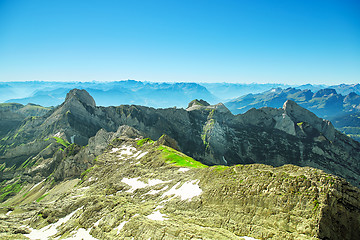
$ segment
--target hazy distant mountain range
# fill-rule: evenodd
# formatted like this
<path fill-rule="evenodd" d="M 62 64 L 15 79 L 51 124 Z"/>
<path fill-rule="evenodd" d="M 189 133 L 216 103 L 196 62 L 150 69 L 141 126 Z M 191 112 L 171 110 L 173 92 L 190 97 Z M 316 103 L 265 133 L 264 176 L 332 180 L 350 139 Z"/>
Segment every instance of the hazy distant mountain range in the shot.
<path fill-rule="evenodd" d="M 280 84 L 261 84 L 253 83 L 249 84 L 235 83 L 165 83 L 143 82 L 131 80 L 125 81 L 103 82 L 52 82 L 40 81 L 18 82 L 4 82 L 0 83 L 0 102 L 12 102 L 24 104 L 32 103 L 44 106 L 56 106 L 60 104 L 64 101 L 64 96 L 69 90 L 74 88 L 85 89 L 92 95 L 99 105 L 103 106 L 127 104 L 132 104 L 163 108 L 176 106 L 185 108 L 190 101 L 194 99 L 204 99 L 210 103 L 227 102 L 244 95 L 261 93 L 276 88 L 280 88 L 285 89 L 291 87 L 303 90 L 307 89 L 314 92 L 327 88 L 335 89 L 338 94 L 346 95 L 352 92 L 360 94 L 360 84 L 344 84 L 332 86 L 307 84 L 299 86 Z"/>
<path fill-rule="evenodd" d="M 359 118 L 360 106 L 359 85 L 339 85 L 332 88 L 319 89 L 316 93 L 308 89 L 300 90 L 302 89 L 288 88 L 286 89 L 276 88 L 257 94 L 248 94 L 224 103 L 234 114 L 244 113 L 252 108 L 270 107 L 277 108 L 281 108 L 284 101 L 288 100 L 292 100 L 296 102 L 301 106 L 313 112 L 319 116 L 329 120 L 341 131 L 359 141 L 360 139 L 360 123 Z M 304 84 L 303 88 L 309 86 Z M 338 91 L 344 94 L 341 94 L 336 91 Z"/>
<path fill-rule="evenodd" d="M 329 118 L 347 113 L 360 111 L 360 96 L 354 92 L 352 92 L 346 95 L 339 94 L 335 89 L 330 88 L 322 89 L 316 92 L 315 93 L 308 89 L 304 90 L 292 88 L 283 89 L 277 88 L 257 94 L 248 94 L 230 101 L 225 104 L 232 112 L 236 114 L 245 112 L 252 108 L 269 107 L 280 108 L 285 100 L 293 100 L 303 107 L 324 118 Z"/>
<path fill-rule="evenodd" d="M 4 94 L 1 96 L 0 101 L 5 102 L 14 102 L 23 104 L 32 103 L 44 106 L 56 106 L 60 104 L 64 101 L 64 97 L 69 90 L 75 88 L 85 89 L 94 97 L 100 106 L 105 106 L 127 104 L 141 105 L 160 108 L 173 107 L 186 107 L 189 102 L 196 98 L 206 99 L 209 103 L 216 103 L 221 100 L 212 94 L 204 87 L 195 83 L 155 83 L 126 80 L 128 81 L 108 82 L 65 82 L 30 82 L 26 83 L 22 82 L 10 82 L 0 84 L 0 92 Z"/>

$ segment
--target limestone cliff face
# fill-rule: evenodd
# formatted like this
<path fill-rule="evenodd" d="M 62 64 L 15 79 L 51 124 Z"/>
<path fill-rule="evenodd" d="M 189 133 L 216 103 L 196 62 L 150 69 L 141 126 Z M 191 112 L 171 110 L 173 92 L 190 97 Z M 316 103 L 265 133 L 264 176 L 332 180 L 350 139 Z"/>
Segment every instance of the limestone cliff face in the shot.
<path fill-rule="evenodd" d="M 139 106 L 97 107 L 91 96 L 84 90 L 75 89 L 68 94 L 65 102 L 60 106 L 43 117 L 25 120 L 19 128 L 12 131 L 1 144 L 6 146 L 4 151 L 28 142 L 37 141 L 59 134 L 69 142 L 84 145 L 89 144 L 89 139 L 97 134 L 100 129 L 110 132 L 116 132 L 120 126 L 125 125 L 132 127 L 138 131 L 144 136 L 156 140 L 165 134 L 176 141 L 180 150 L 186 154 L 208 165 L 221 164 L 226 165 L 260 163 L 278 166 L 291 163 L 300 166 L 308 166 L 315 167 L 345 178 L 356 186 L 360 186 L 360 144 L 335 130 L 331 123 L 317 117 L 309 111 L 299 106 L 295 102 L 287 101 L 281 109 L 270 108 L 252 109 L 242 115 L 234 115 L 222 104 L 210 105 L 201 100 L 193 101 L 186 110 L 173 108 L 165 109 L 157 109 Z M 28 155 L 19 158 L 18 162 L 24 161 L 32 156 Z M 2 162 L 8 161 L 4 154 Z"/>
<path fill-rule="evenodd" d="M 360 239 L 360 190 L 352 186 L 343 179 L 313 168 L 290 165 L 275 167 L 260 164 L 208 167 L 181 153 L 160 143 L 144 139 L 129 138 L 133 129 L 126 127 L 122 127 L 120 138 L 116 138 L 104 149 L 93 165 L 81 174 L 81 179 L 53 182 L 44 178 L 30 184 L 24 184 L 20 192 L 0 207 L 0 238 L 21 239 L 25 238 L 36 239 L 39 235 L 51 238 L 64 237 L 99 239 L 239 239 L 245 236 L 257 239 Z M 90 144 L 97 142 L 102 146 L 111 139 L 111 134 L 101 130 L 85 149 L 90 148 Z M 159 141 L 173 142 L 168 136 Z M 80 150 L 75 156 L 81 154 Z"/>
<path fill-rule="evenodd" d="M 328 140 L 333 141 L 335 138 L 335 133 L 336 131 L 330 121 L 319 118 L 316 115 L 309 111 L 301 107 L 294 102 L 290 100 L 289 100 L 285 102 L 283 107 L 284 111 L 292 120 L 295 123 L 305 122 L 309 124 L 314 128 L 324 135 Z"/>
<path fill-rule="evenodd" d="M 51 109 L 43 107 L 33 104 L 28 104 L 25 106 L 21 104 L 15 103 L 0 103 L 0 139 L 4 137 L 8 133 L 12 130 L 18 128 L 23 120 L 28 117 L 36 117 L 41 116 L 47 113 Z M 0 152 L 2 151 L 0 145 Z"/>
<path fill-rule="evenodd" d="M 75 102 L 80 102 L 87 105 L 94 107 L 96 106 L 95 100 L 90 96 L 86 90 L 74 89 L 67 93 L 65 100 L 66 103 Z"/>

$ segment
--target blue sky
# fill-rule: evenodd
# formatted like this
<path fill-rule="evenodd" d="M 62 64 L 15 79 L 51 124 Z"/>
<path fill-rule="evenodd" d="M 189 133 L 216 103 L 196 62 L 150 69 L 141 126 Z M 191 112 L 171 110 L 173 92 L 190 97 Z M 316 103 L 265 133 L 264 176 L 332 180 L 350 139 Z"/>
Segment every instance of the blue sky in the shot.
<path fill-rule="evenodd" d="M 271 0 L 218 0 L 168 0 L 164 1 L 138 0 L 117 1 L 101 0 L 72 1 L 66 0 L 0 0 L 0 81 L 42 80 L 55 81 L 106 81 L 131 79 L 145 81 L 221 82 L 260 83 L 290 83 L 294 84 L 311 83 L 334 84 L 360 82 L 360 2 L 356 0 Z"/>

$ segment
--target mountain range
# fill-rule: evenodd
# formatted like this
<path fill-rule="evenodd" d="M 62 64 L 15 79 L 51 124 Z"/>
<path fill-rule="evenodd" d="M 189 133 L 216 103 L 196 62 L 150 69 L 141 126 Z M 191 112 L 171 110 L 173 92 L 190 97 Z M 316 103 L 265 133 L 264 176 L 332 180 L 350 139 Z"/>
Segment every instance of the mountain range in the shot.
<path fill-rule="evenodd" d="M 360 84 L 344 84 L 329 86 L 308 84 L 297 86 L 293 86 L 281 84 L 260 84 L 254 83 L 250 84 L 230 83 L 165 83 L 143 82 L 131 80 L 126 81 L 104 82 L 47 82 L 42 81 L 20 82 L 6 82 L 0 83 L 0 101 L 8 103 L 35 104 L 47 107 L 60 105 L 64 101 L 66 93 L 74 88 L 85 89 L 93 96 L 99 106 L 105 106 L 131 104 L 159 108 L 165 108 L 172 107 L 185 108 L 192 99 L 203 99 L 212 104 L 223 101 L 233 114 L 243 113 L 253 107 L 271 107 L 280 108 L 285 101 L 289 99 L 294 101 L 323 118 L 333 121 L 335 127 L 356 140 L 360 141 L 360 125 L 354 125 L 355 121 L 351 125 L 344 125 L 353 114 L 357 112 L 359 104 Z"/>
<path fill-rule="evenodd" d="M 336 90 L 330 88 L 322 89 L 314 93 L 310 90 L 306 89 L 304 90 L 293 88 L 282 89 L 281 88 L 277 88 L 257 94 L 248 94 L 235 99 L 224 104 L 235 114 L 243 113 L 252 108 L 269 107 L 280 108 L 285 100 L 292 100 L 296 102 L 301 106 L 313 112 L 319 116 L 325 118 L 330 118 L 348 113 L 360 111 L 360 96 L 354 92 L 352 92 L 346 95 L 338 94 Z"/>
<path fill-rule="evenodd" d="M 69 82 L 65 83 L 59 82 L 40 82 L 20 83 L 14 82 L 0 85 L 0 89 L 4 92 L 8 91 L 8 94 L 2 95 L 2 100 L 8 103 L 20 103 L 25 105 L 29 103 L 38 104 L 47 107 L 60 105 L 64 101 L 66 93 L 75 88 L 79 88 L 87 90 L 97 101 L 98 105 L 103 106 L 126 104 L 134 104 L 160 108 L 173 107 L 173 106 L 182 107 L 186 107 L 187 103 L 196 98 L 203 98 L 210 102 L 217 102 L 219 99 L 213 95 L 204 87 L 195 83 L 159 83 L 143 82 L 131 80 L 126 81 L 110 82 Z M 14 98 L 16 92 L 20 92 L 21 98 Z M 24 92 L 24 88 L 27 88 L 27 98 Z"/>
<path fill-rule="evenodd" d="M 74 89 L 67 93 L 63 103 L 41 116 L 26 118 L 5 131 L 0 142 L 0 188 L 2 221 L 0 225 L 0 236 L 21 239 L 27 237 L 34 240 L 38 236 L 70 238 L 80 236 L 90 239 L 149 239 L 184 239 L 197 238 L 220 239 L 240 239 L 245 236 L 260 239 L 359 239 L 360 211 L 360 143 L 336 130 L 330 122 L 318 117 L 291 100 L 284 101 L 282 108 L 269 108 L 252 109 L 243 114 L 233 115 L 224 104 L 211 105 L 203 100 L 192 100 L 185 109 L 174 108 L 160 109 L 136 105 L 125 105 L 105 107 L 97 106 L 92 96 L 85 90 Z"/>
<path fill-rule="evenodd" d="M 354 118 L 360 111 L 360 97 L 356 92 L 351 92 L 346 95 L 339 94 L 336 90 L 331 88 L 321 89 L 316 92 L 315 93 L 308 89 L 287 88 L 287 89 L 276 88 L 257 94 L 248 94 L 225 103 L 226 106 L 235 114 L 243 113 L 252 108 L 271 107 L 276 108 L 280 108 L 285 100 L 293 100 L 301 106 L 313 112 L 317 115 L 332 121 L 335 127 L 357 140 L 360 140 L 359 130 L 360 128 L 359 122 Z M 345 88 L 343 84 L 338 86 L 345 92 L 356 89 L 354 87 L 349 87 Z"/>
<path fill-rule="evenodd" d="M 360 95 L 360 84 L 343 84 L 330 86 L 326 85 L 318 85 L 308 84 L 304 85 L 266 84 L 250 83 L 252 84 L 230 83 L 186 83 L 145 82 L 130 80 L 123 81 L 101 82 L 94 81 L 92 82 L 61 82 L 39 81 L 15 82 L 0 82 L 0 102 L 12 102 L 24 104 L 32 103 L 41 105 L 47 107 L 52 106 L 56 106 L 62 103 L 67 92 L 74 88 L 85 89 L 94 97 L 98 105 L 103 106 L 126 104 L 133 104 L 154 107 L 160 107 L 164 108 L 176 106 L 185 108 L 188 102 L 194 99 L 203 99 L 210 103 L 226 102 L 244 95 L 261 93 L 276 88 L 280 88 L 285 89 L 290 87 L 303 90 L 307 89 L 316 92 L 322 89 L 329 88 L 335 89 L 338 94 L 347 95 L 352 92 Z"/>

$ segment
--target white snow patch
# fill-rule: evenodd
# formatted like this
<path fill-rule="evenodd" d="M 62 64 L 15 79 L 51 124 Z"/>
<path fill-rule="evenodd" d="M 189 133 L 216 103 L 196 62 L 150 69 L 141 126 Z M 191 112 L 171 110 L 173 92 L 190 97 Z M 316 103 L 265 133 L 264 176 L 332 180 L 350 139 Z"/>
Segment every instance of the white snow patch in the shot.
<path fill-rule="evenodd" d="M 69 197 L 72 199 L 73 198 L 77 198 L 83 196 L 85 194 L 80 194 L 82 195 L 77 195 Z"/>
<path fill-rule="evenodd" d="M 36 187 L 45 181 L 47 179 L 43 179 L 42 181 L 36 184 L 32 187 L 31 188 L 28 192 L 29 192 Z"/>
<path fill-rule="evenodd" d="M 120 223 L 118 227 L 117 227 L 113 229 L 117 229 L 117 236 L 119 234 L 121 230 L 125 225 L 127 222 L 130 222 L 128 221 L 124 221 Z"/>
<path fill-rule="evenodd" d="M 96 179 L 98 178 L 93 179 L 95 178 L 91 177 L 88 179 L 89 182 L 94 181 L 98 180 Z"/>
<path fill-rule="evenodd" d="M 90 188 L 90 186 L 86 186 L 88 187 L 84 187 L 77 189 L 80 190 L 86 190 Z"/>
<path fill-rule="evenodd" d="M 83 228 L 79 228 L 76 232 L 77 233 L 73 236 L 65 239 L 66 240 L 97 240 L 99 239 L 95 238 L 91 235 L 90 236 L 90 232 L 92 228 L 90 228 L 87 230 Z"/>
<path fill-rule="evenodd" d="M 164 207 L 165 206 L 160 205 L 156 207 L 155 210 L 157 210 Z"/>
<path fill-rule="evenodd" d="M 143 188 L 147 186 L 148 185 L 142 182 L 137 180 L 141 177 L 137 177 L 138 178 L 124 178 L 120 181 L 125 183 L 130 186 L 131 186 L 131 189 L 130 189 L 125 192 L 128 192 L 133 193 L 136 189 Z"/>
<path fill-rule="evenodd" d="M 154 179 L 148 180 L 148 183 L 144 183 L 144 182 L 137 180 L 141 177 L 136 177 L 138 178 L 124 178 L 120 181 L 125 183 L 130 186 L 131 186 L 131 189 L 130 189 L 125 192 L 129 192 L 132 193 L 136 190 L 140 188 L 144 188 L 148 186 L 153 186 L 158 184 L 165 183 L 164 181 L 158 179 Z"/>
<path fill-rule="evenodd" d="M 135 153 L 134 153 L 132 157 L 135 158 L 143 151 L 139 151 Z"/>
<path fill-rule="evenodd" d="M 163 183 L 167 183 L 166 182 L 159 179 L 152 179 L 148 180 L 148 185 L 152 186 Z"/>
<path fill-rule="evenodd" d="M 251 237 L 244 236 L 239 237 L 242 238 L 246 240 L 259 240 Z"/>
<path fill-rule="evenodd" d="M 191 169 L 187 168 L 179 168 L 178 171 L 183 172 L 189 171 Z"/>
<path fill-rule="evenodd" d="M 53 136 L 56 137 L 60 137 L 62 135 L 60 134 L 62 133 L 58 132 Z"/>
<path fill-rule="evenodd" d="M 163 194 L 162 197 L 163 197 L 171 195 L 179 196 L 181 199 L 182 200 L 191 200 L 193 197 L 198 196 L 202 193 L 202 191 L 198 185 L 198 180 L 194 180 L 185 183 L 179 188 L 177 190 L 177 187 L 182 183 L 180 182 L 179 182 L 173 186 L 170 190 Z"/>
<path fill-rule="evenodd" d="M 152 220 L 156 220 L 161 221 L 167 220 L 167 218 L 163 218 L 167 216 L 166 215 L 159 212 L 161 211 L 158 210 L 156 211 L 146 217 Z"/>
<path fill-rule="evenodd" d="M 8 216 L 14 211 L 11 210 L 9 211 L 4 215 Z"/>
<path fill-rule="evenodd" d="M 29 228 L 32 231 L 28 234 L 24 234 L 24 235 L 32 240 L 46 240 L 57 233 L 57 227 L 58 227 L 64 223 L 65 223 L 79 210 L 83 208 L 84 207 L 81 207 L 63 218 L 59 219 L 57 222 L 44 227 L 38 230 L 37 229 Z"/>
<path fill-rule="evenodd" d="M 95 222 L 93 226 L 97 227 L 102 219 L 103 219 L 103 217 L 101 218 L 96 222 Z"/>
<path fill-rule="evenodd" d="M 148 152 L 145 152 L 141 153 L 138 157 L 137 155 L 136 160 L 138 160 L 145 156 Z"/>
<path fill-rule="evenodd" d="M 114 153 L 120 150 L 120 148 L 112 148 L 112 151 L 111 149 L 110 153 Z"/>
<path fill-rule="evenodd" d="M 151 195 L 154 195 L 160 193 L 160 192 L 165 190 L 169 187 L 167 186 L 165 186 L 165 187 L 159 190 L 151 190 L 144 195 L 149 195 L 147 194 Z"/>
<path fill-rule="evenodd" d="M 133 152 L 136 151 L 137 151 L 137 149 L 131 146 L 123 146 L 118 150 L 122 150 L 120 153 L 120 155 L 129 155 L 129 156 L 133 155 Z"/>

